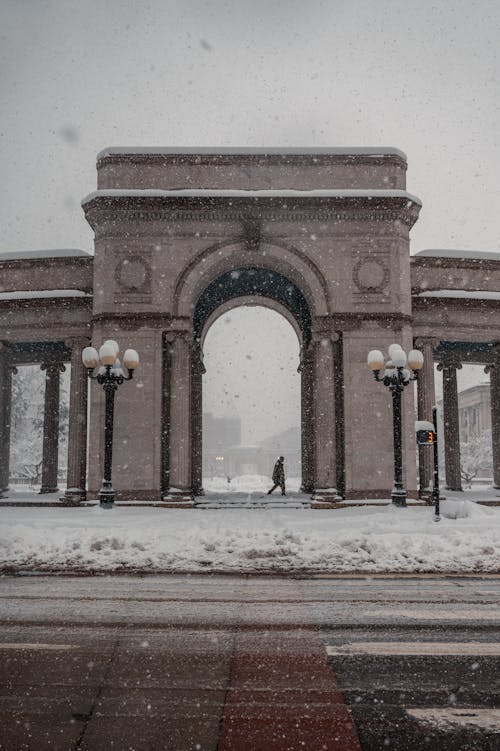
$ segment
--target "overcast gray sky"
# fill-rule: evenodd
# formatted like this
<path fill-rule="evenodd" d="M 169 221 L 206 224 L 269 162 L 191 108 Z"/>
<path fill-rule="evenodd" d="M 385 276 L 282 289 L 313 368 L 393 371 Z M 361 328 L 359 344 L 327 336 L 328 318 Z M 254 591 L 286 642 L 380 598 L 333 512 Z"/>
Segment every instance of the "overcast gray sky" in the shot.
<path fill-rule="evenodd" d="M 0 206 L 1 252 L 56 247 L 92 248 L 92 233 L 84 221 L 79 200 L 95 187 L 95 155 L 105 146 L 395 146 L 408 155 L 408 189 L 423 200 L 422 214 L 412 234 L 412 252 L 426 247 L 499 250 L 500 240 L 498 216 L 500 160 L 499 7 L 498 0 L 423 0 L 419 3 L 363 0 L 251 0 L 148 0 L 0 0 L 0 165 L 3 188 Z"/>

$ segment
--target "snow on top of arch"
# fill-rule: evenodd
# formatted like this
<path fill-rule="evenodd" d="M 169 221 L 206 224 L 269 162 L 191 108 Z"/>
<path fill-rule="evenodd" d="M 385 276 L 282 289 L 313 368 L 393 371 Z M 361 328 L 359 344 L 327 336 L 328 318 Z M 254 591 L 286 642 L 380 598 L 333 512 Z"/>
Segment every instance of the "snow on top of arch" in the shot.
<path fill-rule="evenodd" d="M 40 250 L 24 251 L 0 253 L 0 262 L 6 260 L 27 260 L 41 258 L 54 258 L 77 257 L 92 257 L 91 254 L 86 251 L 79 249 L 50 249 L 46 250 Z"/>
<path fill-rule="evenodd" d="M 416 295 L 417 297 L 436 298 L 455 298 L 477 300 L 500 300 L 500 291 L 483 291 L 456 289 L 439 289 L 420 292 Z"/>
<path fill-rule="evenodd" d="M 306 190 L 282 189 L 266 190 L 216 189 L 187 189 L 173 190 L 151 189 L 130 189 L 102 189 L 92 192 L 82 200 L 82 206 L 98 197 L 135 197 L 180 198 L 184 197 L 215 198 L 341 198 L 345 197 L 364 198 L 403 198 L 410 202 L 423 205 L 420 199 L 404 190 L 394 189 L 328 189 Z"/>
<path fill-rule="evenodd" d="M 92 297 L 91 293 L 75 289 L 54 289 L 52 290 L 20 290 L 0 293 L 0 301 L 6 301 L 24 299 L 35 299 L 81 297 Z"/>
<path fill-rule="evenodd" d="M 98 153 L 97 160 L 114 155 L 237 155 L 249 155 L 264 156 L 269 155 L 298 156 L 302 155 L 313 156 L 363 156 L 376 158 L 382 156 L 397 156 L 407 162 L 407 155 L 402 151 L 393 147 L 148 147 L 107 147 Z"/>
<path fill-rule="evenodd" d="M 476 259 L 500 260 L 500 253 L 493 251 L 476 251 L 452 249 L 424 249 L 414 254 L 414 257 L 456 258 L 469 259 L 473 260 Z"/>

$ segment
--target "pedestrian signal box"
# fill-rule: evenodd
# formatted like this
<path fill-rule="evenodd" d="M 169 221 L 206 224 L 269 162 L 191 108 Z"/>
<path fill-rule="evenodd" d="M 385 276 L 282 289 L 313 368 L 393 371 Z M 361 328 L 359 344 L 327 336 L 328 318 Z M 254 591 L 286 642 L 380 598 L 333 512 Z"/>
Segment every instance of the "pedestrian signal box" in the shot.
<path fill-rule="evenodd" d="M 417 445 L 433 445 L 436 441 L 436 433 L 431 430 L 416 430 Z"/>

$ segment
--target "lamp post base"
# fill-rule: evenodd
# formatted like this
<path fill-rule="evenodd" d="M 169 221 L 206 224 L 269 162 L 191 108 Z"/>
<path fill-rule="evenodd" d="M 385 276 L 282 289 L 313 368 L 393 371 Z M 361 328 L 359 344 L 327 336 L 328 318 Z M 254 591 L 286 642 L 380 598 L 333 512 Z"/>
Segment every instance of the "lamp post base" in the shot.
<path fill-rule="evenodd" d="M 100 507 L 104 509 L 112 509 L 114 505 L 114 499 L 115 493 L 111 483 L 111 481 L 103 481 L 103 483 L 99 493 L 99 497 Z"/>
<path fill-rule="evenodd" d="M 398 507 L 407 507 L 406 498 L 406 491 L 402 488 L 393 488 L 392 494 L 391 496 L 392 504 Z"/>

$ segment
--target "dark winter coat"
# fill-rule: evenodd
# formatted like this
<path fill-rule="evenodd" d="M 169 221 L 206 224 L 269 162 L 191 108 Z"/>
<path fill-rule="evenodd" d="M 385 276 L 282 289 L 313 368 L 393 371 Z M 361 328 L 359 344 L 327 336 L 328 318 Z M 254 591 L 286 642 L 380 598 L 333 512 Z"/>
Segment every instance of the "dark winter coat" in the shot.
<path fill-rule="evenodd" d="M 272 477 L 273 482 L 278 485 L 282 484 L 285 480 L 285 476 L 284 465 L 282 461 L 278 459 L 274 466 Z"/>

